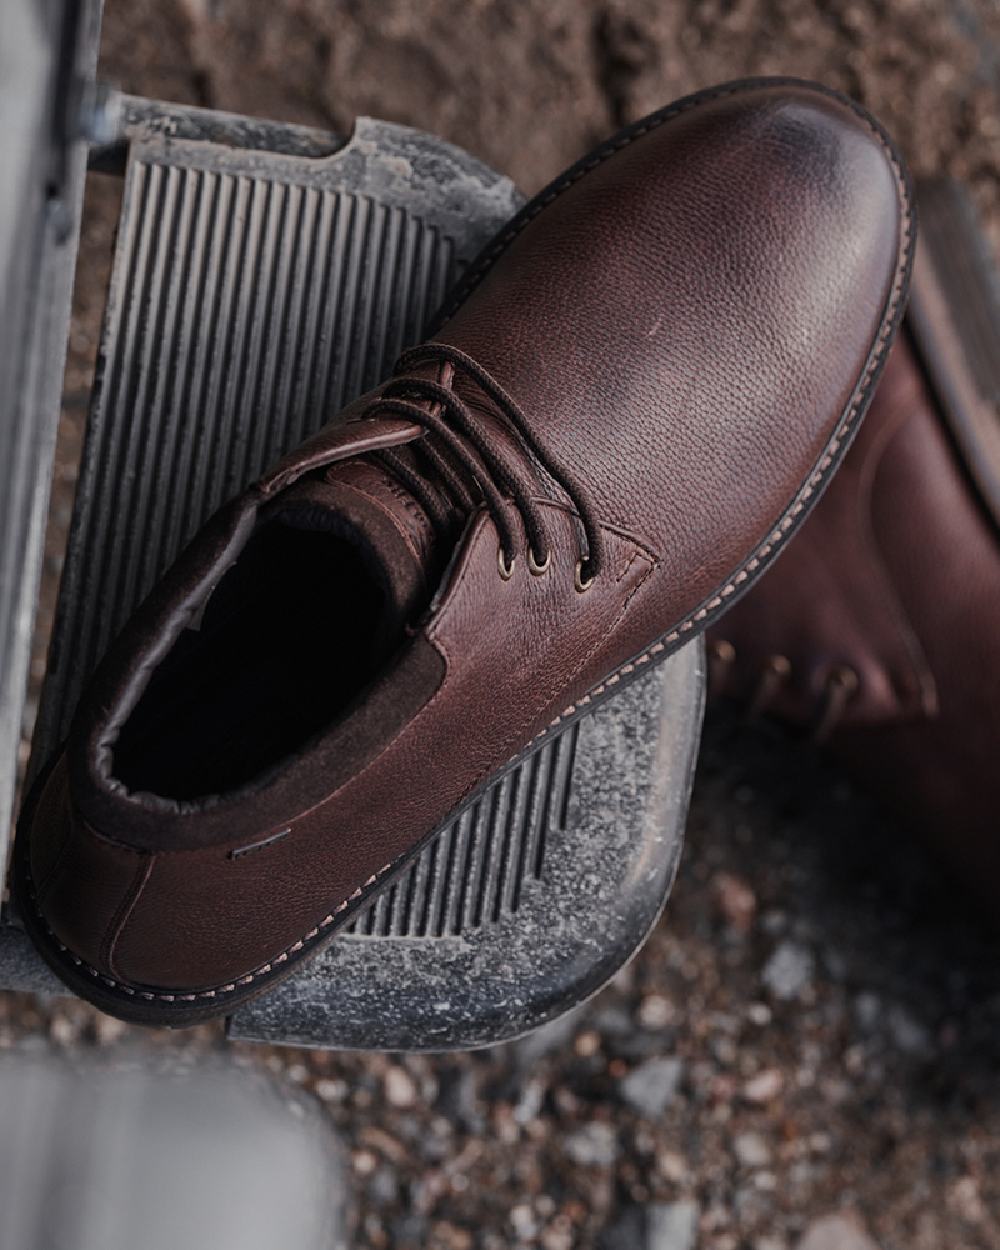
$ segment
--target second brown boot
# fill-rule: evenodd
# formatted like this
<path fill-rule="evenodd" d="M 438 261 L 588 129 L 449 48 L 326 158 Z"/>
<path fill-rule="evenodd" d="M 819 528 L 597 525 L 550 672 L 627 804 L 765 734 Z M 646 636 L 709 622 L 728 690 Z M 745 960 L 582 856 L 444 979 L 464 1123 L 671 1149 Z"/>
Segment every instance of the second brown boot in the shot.
<path fill-rule="evenodd" d="M 997 420 L 996 322 L 976 313 L 990 306 L 988 272 L 977 289 L 975 276 L 984 262 L 967 251 L 970 225 L 953 193 L 938 185 L 927 203 L 935 248 L 922 247 L 916 267 L 911 315 L 890 356 L 867 420 L 830 489 L 780 562 L 713 632 L 709 641 L 714 690 L 822 737 L 855 778 L 909 830 L 922 837 L 996 920 L 1000 885 L 1000 539 L 1000 424 Z"/>

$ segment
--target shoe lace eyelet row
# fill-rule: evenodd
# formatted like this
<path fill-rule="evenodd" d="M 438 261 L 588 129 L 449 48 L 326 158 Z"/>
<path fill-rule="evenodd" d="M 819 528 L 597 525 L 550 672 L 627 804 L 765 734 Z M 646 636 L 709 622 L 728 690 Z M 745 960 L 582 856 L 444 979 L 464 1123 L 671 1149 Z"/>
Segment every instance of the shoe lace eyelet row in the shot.
<path fill-rule="evenodd" d="M 580 563 L 593 576 L 603 569 L 605 543 L 594 502 L 583 482 L 540 441 L 529 420 L 514 399 L 476 361 L 454 346 L 434 341 L 403 352 L 392 377 L 359 415 L 364 419 L 401 418 L 424 427 L 423 439 L 414 441 L 414 455 L 421 465 L 411 463 L 390 447 L 371 454 L 413 494 L 443 538 L 453 538 L 453 508 L 467 516 L 479 503 L 486 507 L 497 528 L 504 554 L 499 566 L 505 581 L 513 574 L 515 534 L 510 505 L 523 518 L 530 553 L 549 549 L 543 513 L 509 439 L 520 447 L 522 456 L 538 464 L 569 500 L 584 533 L 586 557 Z M 475 387 L 503 421 L 509 441 L 498 440 L 471 405 L 454 387 L 456 375 L 467 386 Z M 548 569 L 550 556 L 528 559 L 532 574 L 540 575 Z M 587 589 L 593 578 L 577 576 L 577 590 Z M 437 369 L 437 380 L 425 375 L 428 366 Z"/>
<path fill-rule="evenodd" d="M 862 683 L 858 671 L 845 662 L 832 667 L 826 674 L 810 734 L 814 741 L 824 742 L 836 727 L 851 701 L 858 696 Z M 747 718 L 753 720 L 765 712 L 775 701 L 779 693 L 793 677 L 792 661 L 783 654 L 775 653 L 765 659 L 758 672 L 757 678 L 746 708 Z M 709 646 L 710 684 L 715 694 L 721 694 L 737 661 L 736 648 L 729 640 L 715 639 Z"/>
<path fill-rule="evenodd" d="M 577 593 L 583 593 L 590 589 L 596 579 L 596 574 L 585 571 L 590 567 L 587 559 L 579 558 L 575 567 L 574 582 Z M 502 580 L 506 581 L 511 579 L 514 573 L 517 556 L 513 552 L 508 556 L 501 544 L 498 548 L 497 562 L 499 574 Z M 552 551 L 546 552 L 544 559 L 539 560 L 529 545 L 527 559 L 529 571 L 532 575 L 538 577 L 544 576 L 552 565 Z"/>

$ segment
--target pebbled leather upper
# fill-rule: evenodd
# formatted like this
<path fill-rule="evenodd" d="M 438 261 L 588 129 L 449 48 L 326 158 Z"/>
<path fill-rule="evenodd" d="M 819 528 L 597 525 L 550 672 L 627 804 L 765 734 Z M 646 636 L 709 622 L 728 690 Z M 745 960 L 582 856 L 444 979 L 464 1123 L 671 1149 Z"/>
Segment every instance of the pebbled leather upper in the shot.
<path fill-rule="evenodd" d="M 787 81 L 728 86 L 667 109 L 594 154 L 539 197 L 471 270 L 434 337 L 472 357 L 520 405 L 547 457 L 584 485 L 595 507 L 606 563 L 589 589 L 577 585 L 582 536 L 572 499 L 521 444 L 503 410 L 464 372 L 442 374 L 535 491 L 552 558 L 543 575 L 530 574 L 522 520 L 508 500 L 519 548 L 511 578 L 499 575 L 497 524 L 487 508 L 474 509 L 428 613 L 369 704 L 399 705 L 355 735 L 350 721 L 251 793 L 226 795 L 198 809 L 127 794 L 108 772 L 114 734 L 150 670 L 252 530 L 257 512 L 301 481 L 343 460 L 428 437 L 420 424 L 377 412 L 378 390 L 350 408 L 220 515 L 181 559 L 115 646 L 83 705 L 69 747 L 69 790 L 57 770 L 36 806 L 32 859 L 49 869 L 41 908 L 58 939 L 116 983 L 213 993 L 268 966 L 312 939 L 526 746 L 706 625 L 778 552 L 821 490 L 860 419 L 905 299 L 913 226 L 905 175 L 882 133 L 865 113 L 823 89 Z M 91 916 L 46 846 L 63 831 L 74 809 L 72 841 L 88 864 L 112 847 L 116 881 Z M 283 834 L 257 855 L 233 856 L 234 847 Z"/>

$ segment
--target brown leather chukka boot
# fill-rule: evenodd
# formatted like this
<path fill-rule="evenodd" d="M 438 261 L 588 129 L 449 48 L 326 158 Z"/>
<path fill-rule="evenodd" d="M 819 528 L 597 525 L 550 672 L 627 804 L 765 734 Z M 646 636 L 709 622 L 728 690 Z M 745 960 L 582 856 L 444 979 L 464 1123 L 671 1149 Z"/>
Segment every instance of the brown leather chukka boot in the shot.
<path fill-rule="evenodd" d="M 203 530 L 117 640 L 83 701 L 66 750 L 29 801 L 17 841 L 17 889 L 26 924 L 53 967 L 87 999 L 126 1019 L 174 1025 L 224 1013 L 294 969 L 395 876 L 433 835 L 547 734 L 582 713 L 710 624 L 777 556 L 828 481 L 860 422 L 905 303 L 914 227 L 905 173 L 887 137 L 863 110 L 825 89 L 784 79 L 728 84 L 681 101 L 620 133 L 560 177 L 517 216 L 466 274 L 431 340 L 401 357 L 394 374 L 219 513 Z"/>

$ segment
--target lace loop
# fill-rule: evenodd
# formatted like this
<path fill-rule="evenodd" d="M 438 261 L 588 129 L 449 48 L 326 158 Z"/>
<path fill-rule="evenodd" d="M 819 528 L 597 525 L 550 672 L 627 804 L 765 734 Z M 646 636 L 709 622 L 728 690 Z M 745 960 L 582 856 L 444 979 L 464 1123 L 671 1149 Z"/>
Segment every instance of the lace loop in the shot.
<path fill-rule="evenodd" d="M 514 469 L 467 403 L 445 382 L 413 376 L 411 370 L 429 364 L 447 366 L 471 379 L 494 404 L 530 455 L 566 493 L 579 515 L 588 547 L 580 560 L 588 585 L 603 567 L 603 541 L 595 509 L 585 488 L 538 440 L 521 408 L 479 364 L 459 349 L 433 341 L 402 353 L 397 363 L 393 377 L 364 411 L 363 417 L 390 414 L 420 423 L 433 438 L 424 438 L 414 445 L 417 454 L 428 462 L 442 491 L 465 514 L 473 509 L 476 500 L 465 479 L 471 480 L 496 523 L 505 565 L 511 568 L 516 554 L 516 534 L 507 504 L 512 501 L 522 518 L 530 551 L 536 564 L 548 568 L 551 548 L 543 514 L 522 474 Z M 446 500 L 399 451 L 382 451 L 375 458 L 413 494 L 439 532 L 448 532 L 453 524 Z"/>

